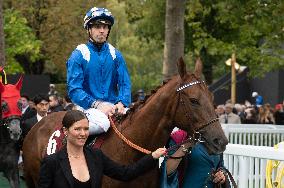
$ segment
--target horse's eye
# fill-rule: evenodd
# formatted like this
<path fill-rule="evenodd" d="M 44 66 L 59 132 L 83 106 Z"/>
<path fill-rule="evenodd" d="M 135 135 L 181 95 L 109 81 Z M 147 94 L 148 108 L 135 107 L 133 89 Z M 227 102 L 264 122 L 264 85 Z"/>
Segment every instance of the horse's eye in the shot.
<path fill-rule="evenodd" d="M 198 100 L 194 98 L 190 98 L 190 100 L 191 104 L 195 105 L 199 105 L 199 104 Z"/>
<path fill-rule="evenodd" d="M 3 113 L 7 113 L 9 111 L 9 107 L 7 103 L 7 102 L 2 100 L 2 104 L 1 105 L 2 111 Z"/>
<path fill-rule="evenodd" d="M 17 102 L 17 106 L 19 110 L 22 110 L 22 101 L 19 99 Z"/>

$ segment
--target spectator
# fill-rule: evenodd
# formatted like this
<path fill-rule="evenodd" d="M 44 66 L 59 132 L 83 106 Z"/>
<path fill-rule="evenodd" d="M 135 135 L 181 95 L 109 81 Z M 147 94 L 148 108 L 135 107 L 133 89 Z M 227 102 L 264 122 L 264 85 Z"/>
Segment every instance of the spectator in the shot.
<path fill-rule="evenodd" d="M 49 110 L 50 113 L 55 112 L 64 111 L 64 110 L 63 106 L 59 103 L 58 96 L 53 94 L 54 95 L 49 95 L 49 107 L 50 105 Z"/>
<path fill-rule="evenodd" d="M 255 98 L 255 105 L 258 107 L 263 105 L 263 97 L 258 94 L 257 92 L 253 92 L 252 95 L 253 98 Z"/>
<path fill-rule="evenodd" d="M 49 86 L 49 90 L 48 94 L 49 96 L 52 95 L 58 95 L 58 93 L 55 88 L 55 84 L 50 84 Z"/>
<path fill-rule="evenodd" d="M 245 119 L 243 123 L 246 124 L 256 124 L 257 122 L 257 112 L 254 107 L 250 107 L 246 109 L 245 110 Z"/>
<path fill-rule="evenodd" d="M 243 123 L 245 119 L 245 114 L 243 106 L 240 104 L 235 104 L 234 106 L 236 110 L 236 114 L 240 117 L 241 121 L 241 123 Z"/>
<path fill-rule="evenodd" d="M 36 116 L 36 111 L 35 109 L 30 107 L 29 102 L 30 100 L 28 96 L 24 94 L 22 95 L 21 96 L 21 105 L 22 115 L 21 120 L 22 122 L 34 116 L 35 114 Z"/>
<path fill-rule="evenodd" d="M 66 94 L 63 99 L 63 103 L 64 109 L 65 111 L 74 110 L 75 107 L 68 95 L 69 94 Z"/>
<path fill-rule="evenodd" d="M 32 117 L 28 119 L 25 120 L 22 124 L 22 130 L 23 138 L 25 137 L 33 126 L 44 117 L 48 115 L 47 114 L 49 107 L 49 99 L 47 95 L 39 94 L 35 96 L 33 100 L 35 104 L 35 108 L 37 113 Z"/>
<path fill-rule="evenodd" d="M 262 124 L 275 124 L 275 121 L 273 115 L 270 110 L 269 106 L 267 105 L 263 105 L 265 106 L 260 106 L 258 109 L 258 114 L 257 123 Z"/>
<path fill-rule="evenodd" d="M 241 122 L 240 117 L 232 112 L 233 110 L 233 105 L 231 103 L 227 103 L 225 106 L 225 114 L 221 115 L 219 119 L 220 123 L 231 124 L 241 124 Z"/>
<path fill-rule="evenodd" d="M 224 114 L 225 114 L 225 106 L 223 105 L 218 105 L 215 111 L 218 117 L 219 117 Z"/>
<path fill-rule="evenodd" d="M 283 104 L 276 104 L 275 107 L 275 111 L 274 115 L 275 119 L 275 124 L 278 125 L 284 125 L 284 113 Z"/>

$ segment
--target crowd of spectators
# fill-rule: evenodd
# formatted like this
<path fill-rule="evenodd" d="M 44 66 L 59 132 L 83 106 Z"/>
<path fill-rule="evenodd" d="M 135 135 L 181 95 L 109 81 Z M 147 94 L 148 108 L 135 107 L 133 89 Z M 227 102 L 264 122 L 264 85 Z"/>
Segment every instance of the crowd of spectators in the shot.
<path fill-rule="evenodd" d="M 232 104 L 230 99 L 224 104 L 216 106 L 215 110 L 218 117 L 219 117 L 220 123 L 237 124 L 269 124 L 284 125 L 284 100 L 280 103 L 273 106 L 268 103 L 261 104 L 257 103 L 253 104 L 248 101 L 246 101 L 242 104 L 236 103 L 237 104 Z"/>
<path fill-rule="evenodd" d="M 50 84 L 50 89 L 48 93 L 44 94 L 39 94 L 35 95 L 32 99 L 27 95 L 25 94 L 21 95 L 22 111 L 21 125 L 23 132 L 23 137 L 25 137 L 31 128 L 39 121 L 44 117 L 53 112 L 66 111 L 74 109 L 74 105 L 71 101 L 67 94 L 63 97 L 62 98 L 56 90 L 54 84 Z"/>

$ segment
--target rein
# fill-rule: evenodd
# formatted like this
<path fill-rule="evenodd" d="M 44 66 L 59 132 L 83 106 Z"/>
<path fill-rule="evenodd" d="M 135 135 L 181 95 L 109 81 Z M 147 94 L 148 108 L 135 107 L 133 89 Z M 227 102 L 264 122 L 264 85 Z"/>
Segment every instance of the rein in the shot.
<path fill-rule="evenodd" d="M 139 146 L 135 144 L 129 140 L 118 130 L 113 121 L 111 117 L 109 115 L 110 124 L 112 128 L 113 128 L 115 132 L 119 137 L 120 138 L 128 145 L 133 148 L 143 153 L 148 154 L 152 153 L 152 152 Z"/>

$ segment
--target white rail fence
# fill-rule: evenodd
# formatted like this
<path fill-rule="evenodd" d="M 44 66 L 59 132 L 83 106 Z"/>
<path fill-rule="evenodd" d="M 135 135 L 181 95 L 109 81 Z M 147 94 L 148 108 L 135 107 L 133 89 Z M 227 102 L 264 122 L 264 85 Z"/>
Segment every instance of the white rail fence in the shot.
<path fill-rule="evenodd" d="M 275 150 L 273 146 L 283 141 L 284 141 L 284 126 L 278 125 L 249 124 L 248 124 L 223 124 L 222 126 L 225 133 L 230 143 L 224 153 L 224 164 L 229 170 L 232 174 L 237 183 L 239 188 L 266 188 L 266 170 L 267 160 L 278 160 L 284 162 L 284 149 Z M 272 181 L 275 177 L 277 172 L 271 174 Z"/>
<path fill-rule="evenodd" d="M 277 150 L 272 147 L 260 146 L 255 146 L 235 144 L 229 144 L 226 149 L 224 153 L 224 164 L 227 169 L 231 172 L 239 188 L 265 188 L 266 174 L 266 164 L 268 159 L 273 160 L 278 160 L 284 162 L 284 149 L 279 149 Z M 272 180 L 274 179 L 276 174 L 272 174 Z M 284 185 L 282 184 L 281 188 Z"/>
<path fill-rule="evenodd" d="M 273 125 L 253 124 L 222 124 L 223 129 L 229 141 L 229 143 L 234 144 L 252 145 L 257 146 L 273 146 L 284 140 L 284 126 L 282 125 Z"/>

